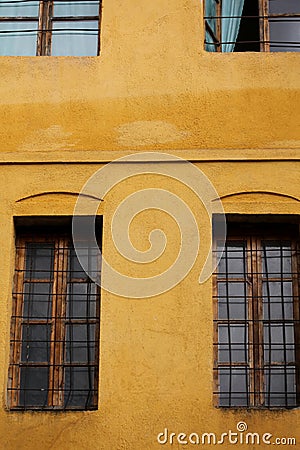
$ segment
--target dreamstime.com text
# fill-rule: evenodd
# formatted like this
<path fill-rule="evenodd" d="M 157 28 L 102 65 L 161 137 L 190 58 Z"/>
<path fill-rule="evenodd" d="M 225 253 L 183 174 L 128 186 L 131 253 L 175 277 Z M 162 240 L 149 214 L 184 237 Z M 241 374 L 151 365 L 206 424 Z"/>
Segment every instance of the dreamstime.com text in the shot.
<path fill-rule="evenodd" d="M 166 427 L 163 432 L 162 432 L 157 435 L 157 442 L 162 445 L 166 444 L 177 445 L 179 444 L 184 445 L 200 445 L 200 446 L 228 444 L 237 445 L 237 444 L 244 445 L 273 445 L 296 446 L 296 437 L 275 437 L 272 433 L 266 432 L 265 433 L 249 432 L 247 424 L 239 421 L 234 431 L 230 429 L 226 432 L 218 434 L 211 432 L 198 433 L 194 432 L 187 434 L 182 432 L 178 433 L 170 432 Z"/>

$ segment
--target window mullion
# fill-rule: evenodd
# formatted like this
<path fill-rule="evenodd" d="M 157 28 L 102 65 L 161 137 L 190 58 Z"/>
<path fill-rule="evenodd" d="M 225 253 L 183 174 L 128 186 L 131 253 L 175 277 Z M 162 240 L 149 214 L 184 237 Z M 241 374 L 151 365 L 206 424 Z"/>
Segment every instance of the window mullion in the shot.
<path fill-rule="evenodd" d="M 65 238 L 60 240 L 61 256 L 61 282 L 60 305 L 60 313 L 59 322 L 58 322 L 60 331 L 59 340 L 59 358 L 60 362 L 59 371 L 59 381 L 58 379 L 59 387 L 59 397 L 60 405 L 63 406 L 64 404 L 64 368 L 65 354 L 66 318 L 66 301 L 68 285 L 69 273 L 69 252 L 70 244 L 69 239 Z"/>
<path fill-rule="evenodd" d="M 58 311 L 57 310 L 58 289 L 59 283 L 58 277 L 59 271 L 59 245 L 57 240 L 55 246 L 53 268 L 53 274 L 52 297 L 53 295 L 51 318 L 51 324 L 50 347 L 50 358 L 49 377 L 48 400 L 48 406 L 55 406 L 56 404 L 56 373 L 57 356 L 56 353 L 56 323 Z"/>
<path fill-rule="evenodd" d="M 263 394 L 263 378 L 263 324 L 262 317 L 263 311 L 262 298 L 262 294 L 261 269 L 262 271 L 261 258 L 260 241 L 257 237 L 253 236 L 248 239 L 249 256 L 248 261 L 250 263 L 251 273 L 251 293 L 249 297 L 249 352 L 250 380 L 250 404 L 253 406 L 262 406 L 264 401 Z"/>
<path fill-rule="evenodd" d="M 9 381 L 11 390 L 10 403 L 11 408 L 19 405 L 20 385 L 20 367 L 19 363 L 21 355 L 22 339 L 22 314 L 24 301 L 23 301 L 25 265 L 25 241 L 22 239 L 18 239 L 16 243 L 16 265 L 17 271 L 15 275 L 15 283 L 14 281 L 15 291 L 13 297 L 13 311 L 11 333 L 11 363 L 9 377 Z"/>
<path fill-rule="evenodd" d="M 39 22 L 38 29 L 37 52 L 37 56 L 51 56 L 52 27 L 53 5 L 53 1 L 41 1 L 39 7 Z"/>
<path fill-rule="evenodd" d="M 257 406 L 263 406 L 265 402 L 264 395 L 264 332 L 263 309 L 263 291 L 262 280 L 263 276 L 262 257 L 262 243 L 260 238 L 256 238 L 256 265 L 257 287 L 256 285 L 257 292 L 256 296 L 257 302 L 257 315 L 256 319 L 257 327 L 257 368 L 256 366 L 257 373 L 258 385 Z"/>
<path fill-rule="evenodd" d="M 216 36 L 219 43 L 216 47 L 216 51 L 218 52 L 222 52 L 222 43 L 221 45 L 222 39 L 222 29 L 221 31 L 222 23 L 221 17 L 222 15 L 222 0 L 220 0 L 216 2 L 216 17 L 217 15 L 216 22 Z"/>
<path fill-rule="evenodd" d="M 38 26 L 37 45 L 36 55 L 39 56 L 43 55 L 43 50 L 42 52 L 43 44 L 43 27 L 44 7 L 44 1 L 40 1 L 39 8 Z"/>
<path fill-rule="evenodd" d="M 260 51 L 265 52 L 271 51 L 270 50 L 270 39 L 269 22 L 268 18 L 269 12 L 269 0 L 259 0 L 259 12 L 260 20 L 259 18 L 260 40 Z"/>
<path fill-rule="evenodd" d="M 255 268 L 253 265 L 253 247 L 252 249 L 253 242 L 250 236 L 247 240 L 247 267 L 248 291 L 247 295 L 248 297 L 248 356 L 250 390 L 249 401 L 251 407 L 255 405 L 255 373 L 254 366 L 255 368 L 254 351 L 254 301 L 255 295 L 254 284 Z"/>
<path fill-rule="evenodd" d="M 218 267 L 213 275 L 212 279 L 213 301 L 213 319 L 214 317 L 213 326 L 213 359 L 214 363 L 213 372 L 213 379 L 214 393 L 219 393 L 220 384 L 219 379 L 219 369 L 218 346 L 219 342 L 218 335 L 218 323 L 219 319 L 218 310 L 218 301 L 219 303 L 218 294 Z M 217 250 L 217 242 L 215 239 L 213 242 L 213 253 L 214 263 L 216 263 L 218 257 Z M 219 406 L 219 394 L 213 397 L 214 402 L 214 406 Z"/>
<path fill-rule="evenodd" d="M 53 8 L 53 1 L 48 1 L 47 4 L 47 13 L 45 18 L 46 22 L 45 25 L 46 29 L 45 38 L 45 55 L 50 57 L 51 53 L 52 33 L 52 28 Z"/>
<path fill-rule="evenodd" d="M 102 0 L 100 0 L 99 3 L 99 11 L 98 28 L 98 50 L 97 55 L 100 55 L 101 47 L 101 36 L 100 32 L 101 28 L 102 12 Z"/>
<path fill-rule="evenodd" d="M 99 356 L 100 348 L 99 350 L 100 336 L 100 303 L 101 302 L 97 301 L 96 310 L 96 315 L 98 323 L 98 326 L 96 327 L 95 340 L 96 341 L 95 346 L 95 360 L 97 361 L 99 360 Z M 93 405 L 97 405 L 98 401 L 98 386 L 97 386 L 99 374 L 99 364 L 95 364 L 94 381 Z M 97 292 L 98 300 L 100 297 L 100 286 L 97 286 L 96 290 Z M 101 262 L 99 259 L 99 269 L 101 266 Z"/>
<path fill-rule="evenodd" d="M 63 375 L 64 347 L 65 325 L 65 301 L 67 282 L 68 249 L 68 244 L 66 239 L 58 239 L 55 255 L 55 280 L 54 297 L 55 311 L 53 316 L 54 324 L 51 341 L 52 349 L 51 353 L 53 358 L 52 367 L 52 390 L 53 394 L 52 397 L 53 401 L 52 406 L 61 407 L 63 406 Z"/>

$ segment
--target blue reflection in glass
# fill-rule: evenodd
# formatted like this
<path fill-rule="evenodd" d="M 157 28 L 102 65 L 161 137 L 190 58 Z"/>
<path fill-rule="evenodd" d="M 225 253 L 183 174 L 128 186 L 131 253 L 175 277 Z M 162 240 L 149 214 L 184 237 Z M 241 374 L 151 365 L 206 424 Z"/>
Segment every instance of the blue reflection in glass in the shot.
<path fill-rule="evenodd" d="M 36 48 L 38 22 L 0 22 L 0 56 L 36 56 Z"/>
<path fill-rule="evenodd" d="M 96 56 L 98 52 L 98 21 L 81 21 L 79 22 L 58 22 L 53 24 L 52 49 L 52 56 Z"/>
<path fill-rule="evenodd" d="M 99 1 L 87 1 L 79 0 L 77 1 L 72 1 L 70 2 L 66 1 L 60 2 L 54 1 L 54 17 L 73 16 L 97 16 L 99 13 Z"/>
<path fill-rule="evenodd" d="M 5 17 L 16 17 L 20 16 L 27 17 L 37 17 L 39 9 L 39 0 L 21 3 L 20 0 L 10 0 L 8 1 L 1 1 L 0 6 L 0 16 Z"/>

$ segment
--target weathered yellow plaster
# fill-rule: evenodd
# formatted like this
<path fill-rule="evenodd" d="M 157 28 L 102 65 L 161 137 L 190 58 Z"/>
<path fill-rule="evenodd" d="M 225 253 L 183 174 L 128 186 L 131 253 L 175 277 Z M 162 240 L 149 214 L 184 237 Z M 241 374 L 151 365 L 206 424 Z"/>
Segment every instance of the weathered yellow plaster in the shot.
<path fill-rule="evenodd" d="M 78 194 L 89 177 L 111 160 L 132 152 L 166 151 L 192 161 L 212 182 L 223 199 L 226 213 L 245 214 L 299 214 L 299 176 L 300 58 L 298 53 L 258 54 L 209 54 L 204 51 L 201 0 L 154 0 L 145 3 L 138 0 L 103 0 L 102 41 L 101 57 L 90 58 L 53 57 L 0 57 L 0 225 L 1 274 L 0 281 L 0 448 L 11 450 L 59 449 L 144 450 L 189 447 L 177 444 L 160 446 L 155 439 L 166 426 L 170 432 L 181 433 L 226 432 L 242 420 L 247 422 L 249 430 L 261 433 L 269 432 L 278 437 L 296 437 L 299 445 L 299 411 L 221 410 L 213 407 L 212 288 L 211 279 L 201 285 L 198 280 L 211 240 L 211 228 L 203 207 L 191 190 L 173 181 L 152 175 L 135 177 L 112 189 L 100 203 L 99 214 L 104 214 L 103 252 L 110 262 L 130 275 L 149 276 L 167 268 L 176 258 L 180 236 L 175 221 L 164 213 L 151 210 L 140 214 L 131 222 L 130 233 L 133 244 L 142 251 L 149 249 L 149 231 L 161 226 L 169 240 L 163 257 L 145 265 L 130 264 L 116 252 L 110 231 L 111 219 L 119 203 L 128 195 L 138 190 L 152 187 L 169 189 L 185 200 L 195 215 L 202 239 L 198 258 L 189 274 L 178 286 L 153 298 L 138 300 L 124 298 L 102 291 L 99 401 L 99 410 L 91 412 L 8 412 L 6 397 L 14 259 L 14 216 L 68 216 L 72 214 Z M 257 446 L 249 444 L 248 449 L 258 450 Z"/>

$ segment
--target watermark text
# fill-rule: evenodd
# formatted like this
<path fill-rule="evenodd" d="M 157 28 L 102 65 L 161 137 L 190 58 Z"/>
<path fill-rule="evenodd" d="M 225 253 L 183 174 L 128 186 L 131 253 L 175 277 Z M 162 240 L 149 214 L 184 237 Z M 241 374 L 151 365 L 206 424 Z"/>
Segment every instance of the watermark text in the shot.
<path fill-rule="evenodd" d="M 181 432 L 177 433 L 171 432 L 166 427 L 163 432 L 162 432 L 157 435 L 157 442 L 162 445 L 167 444 L 175 445 L 179 444 L 184 445 L 215 445 L 230 444 L 234 445 L 238 444 L 249 445 L 281 445 L 296 446 L 296 437 L 275 437 L 272 433 L 268 432 L 261 433 L 248 431 L 248 427 L 246 423 L 241 421 L 237 425 L 235 430 L 229 430 L 220 434 L 209 432 L 198 433 L 194 432 L 189 434 Z"/>

